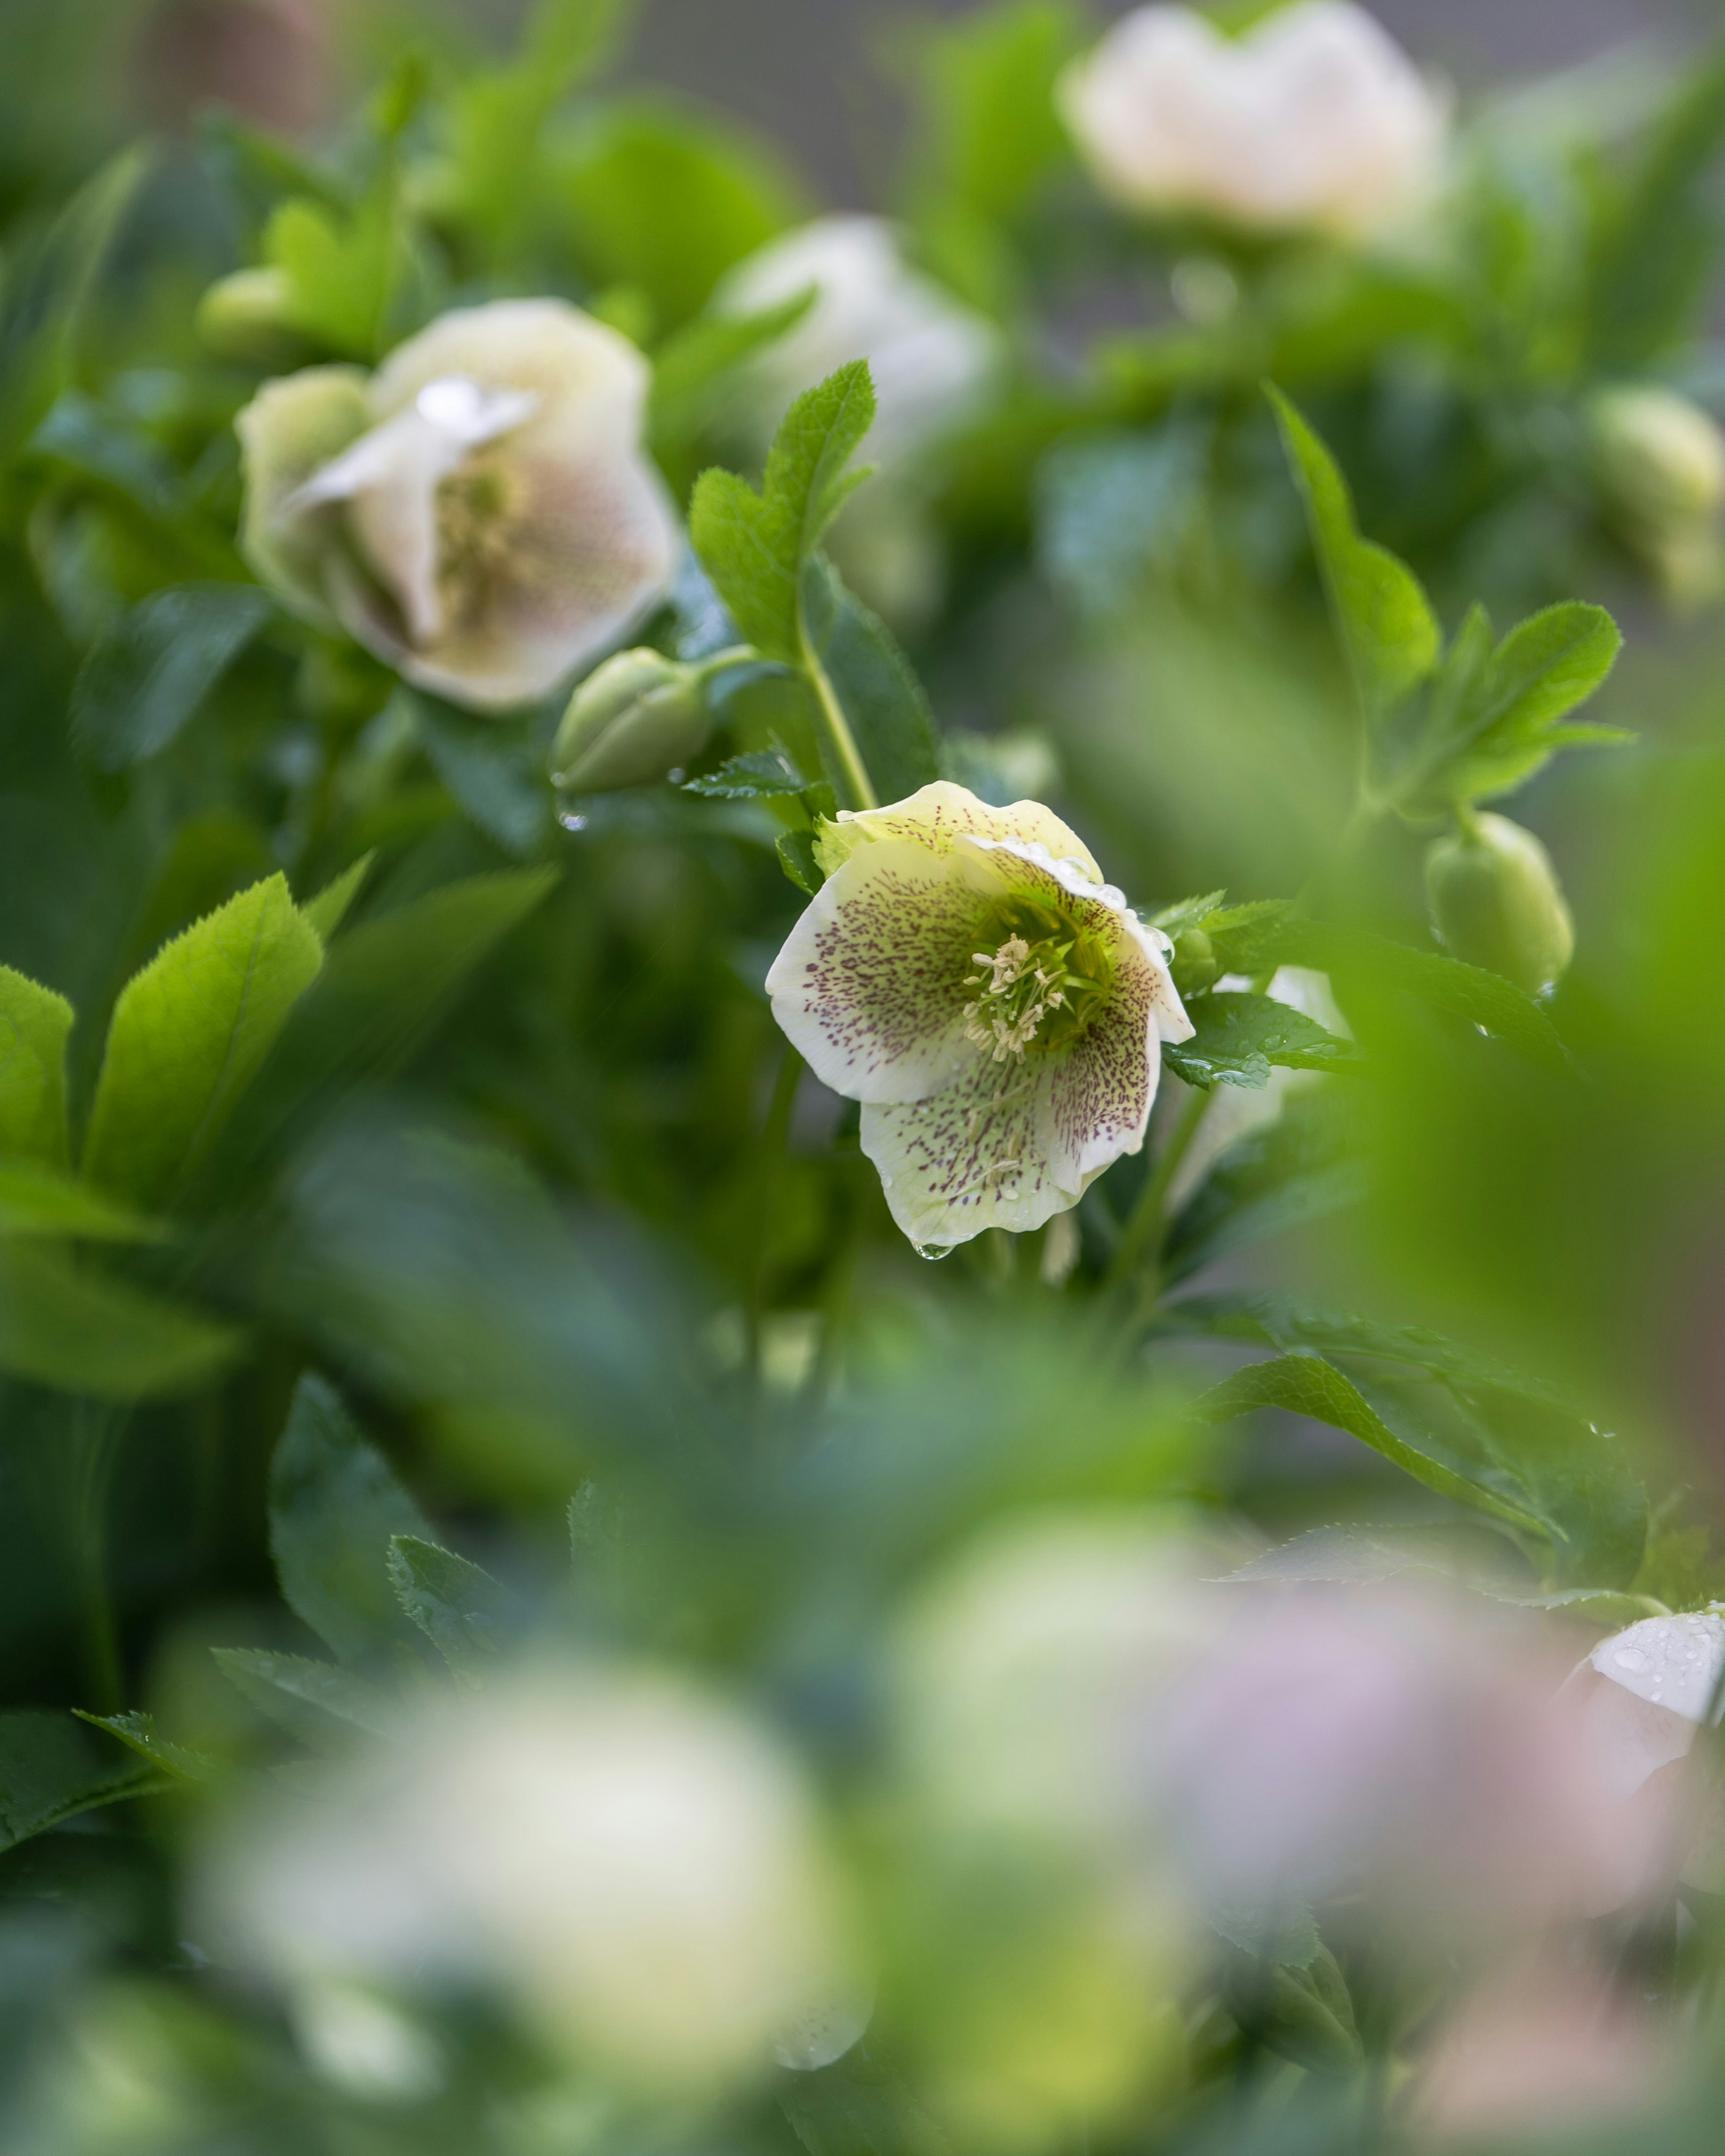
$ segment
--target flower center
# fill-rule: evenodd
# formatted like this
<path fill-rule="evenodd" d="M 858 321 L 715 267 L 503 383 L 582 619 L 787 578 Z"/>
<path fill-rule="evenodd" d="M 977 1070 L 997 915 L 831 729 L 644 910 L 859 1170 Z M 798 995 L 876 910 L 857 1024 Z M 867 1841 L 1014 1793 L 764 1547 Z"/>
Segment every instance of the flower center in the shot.
<path fill-rule="evenodd" d="M 971 954 L 976 971 L 965 978 L 963 986 L 978 992 L 963 1008 L 966 1037 L 990 1052 L 994 1061 L 1021 1059 L 1028 1050 L 1050 1051 L 1069 1047 L 1087 1030 L 1107 993 L 1112 964 L 1096 938 L 1051 908 L 1025 898 L 1007 901 L 986 916 L 980 940 L 984 946 Z"/>

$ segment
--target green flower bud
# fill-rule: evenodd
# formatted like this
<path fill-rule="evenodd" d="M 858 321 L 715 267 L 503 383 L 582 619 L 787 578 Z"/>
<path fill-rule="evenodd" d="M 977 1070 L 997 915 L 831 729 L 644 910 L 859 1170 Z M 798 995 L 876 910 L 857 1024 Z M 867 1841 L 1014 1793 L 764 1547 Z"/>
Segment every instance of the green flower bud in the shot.
<path fill-rule="evenodd" d="M 1431 846 L 1425 865 L 1427 892 L 1435 933 L 1453 957 L 1500 973 L 1530 994 L 1543 993 L 1561 977 L 1574 954 L 1573 921 L 1547 850 L 1533 834 L 1502 816 L 1482 813 Z"/>
<path fill-rule="evenodd" d="M 1635 528 L 1637 536 L 1656 540 L 1675 529 L 1709 522 L 1725 507 L 1725 434 L 1710 415 L 1689 399 L 1659 387 L 1607 390 L 1594 399 L 1590 416 L 1597 475 L 1613 507 Z"/>
<path fill-rule="evenodd" d="M 562 722 L 551 755 L 553 783 L 565 792 L 588 794 L 653 782 L 700 752 L 711 729 L 699 670 L 645 648 L 619 654 L 604 663 L 576 690 Z"/>
<path fill-rule="evenodd" d="M 287 273 L 275 267 L 243 270 L 222 278 L 205 290 L 196 313 L 198 334 L 208 349 L 221 358 L 269 367 L 295 364 L 305 357 L 309 342 L 290 320 L 291 289 Z"/>

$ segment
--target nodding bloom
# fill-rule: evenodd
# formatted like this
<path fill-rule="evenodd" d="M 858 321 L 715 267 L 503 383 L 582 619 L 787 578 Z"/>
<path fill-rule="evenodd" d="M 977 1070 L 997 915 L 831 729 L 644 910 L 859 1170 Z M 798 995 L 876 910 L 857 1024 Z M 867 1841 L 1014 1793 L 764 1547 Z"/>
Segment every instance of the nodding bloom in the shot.
<path fill-rule="evenodd" d="M 776 959 L 766 982 L 778 1024 L 824 1084 L 862 1103 L 861 1144 L 878 1170 L 896 1222 L 919 1247 L 947 1249 L 993 1226 L 1027 1232 L 1074 1205 L 1091 1181 L 1122 1154 L 1141 1149 L 1160 1072 L 1160 1042 L 1188 1040 L 1193 1031 L 1168 969 L 1166 938 L 1140 923 L 1078 838 L 1045 807 L 1028 801 L 995 809 L 958 785 L 939 782 L 888 808 L 841 815 L 817 844 L 828 878 Z"/>
<path fill-rule="evenodd" d="M 1352 239 L 1373 232 L 1409 206 L 1431 177 L 1445 129 L 1445 104 L 1376 22 L 1351 0 L 1301 0 L 1232 39 L 1193 8 L 1154 4 L 1131 13 L 1063 77 L 1060 95 L 1065 121 L 1101 187 L 1127 207 L 1159 214 L 1198 214 L 1251 232 L 1318 231 Z"/>
<path fill-rule="evenodd" d="M 619 334 L 563 301 L 506 301 L 447 314 L 395 352 L 373 376 L 345 365 L 311 368 L 267 384 L 237 419 L 247 475 L 244 549 L 258 573 L 305 615 L 341 627 L 417 685 L 468 706 L 496 710 L 538 699 L 617 643 L 668 591 L 680 542 L 669 495 L 642 446 L 647 362 Z"/>

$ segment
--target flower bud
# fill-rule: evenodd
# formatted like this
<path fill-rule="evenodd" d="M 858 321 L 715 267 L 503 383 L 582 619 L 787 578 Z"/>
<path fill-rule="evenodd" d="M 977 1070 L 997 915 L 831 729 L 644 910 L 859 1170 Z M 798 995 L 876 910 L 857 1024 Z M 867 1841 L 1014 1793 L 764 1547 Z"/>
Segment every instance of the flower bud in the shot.
<path fill-rule="evenodd" d="M 567 793 L 592 793 L 654 782 L 700 752 L 711 726 L 697 670 L 646 647 L 615 654 L 581 684 L 572 698 L 554 742 L 551 759 L 553 783 Z"/>
<path fill-rule="evenodd" d="M 1457 959 L 1499 973 L 1532 995 L 1545 992 L 1562 976 L 1574 952 L 1573 922 L 1548 855 L 1537 837 L 1504 817 L 1485 813 L 1433 844 L 1427 855 L 1425 877 L 1434 927 L 1444 947 Z"/>
<path fill-rule="evenodd" d="M 1590 415 L 1597 476 L 1614 508 L 1635 526 L 1638 536 L 1656 539 L 1676 529 L 1712 521 L 1725 505 L 1725 434 L 1709 414 L 1689 399 L 1665 388 L 1622 388 L 1602 393 L 1593 402 Z"/>
<path fill-rule="evenodd" d="M 196 324 L 202 343 L 218 357 L 264 367 L 293 364 L 305 356 L 308 341 L 290 318 L 290 284 L 285 270 L 268 267 L 242 270 L 219 279 L 205 291 L 197 310 Z"/>

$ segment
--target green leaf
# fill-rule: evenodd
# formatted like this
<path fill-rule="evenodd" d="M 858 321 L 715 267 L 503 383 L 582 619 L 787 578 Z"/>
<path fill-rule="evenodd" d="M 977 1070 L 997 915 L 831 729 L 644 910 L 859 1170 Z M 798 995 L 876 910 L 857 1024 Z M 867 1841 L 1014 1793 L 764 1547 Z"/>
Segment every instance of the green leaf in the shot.
<path fill-rule="evenodd" d="M 1219 970 L 1224 974 L 1255 974 L 1266 970 L 1263 960 L 1281 927 L 1292 909 L 1291 901 L 1271 900 L 1254 901 L 1231 907 L 1220 906 L 1205 915 L 1199 924 L 1209 939 Z"/>
<path fill-rule="evenodd" d="M 122 991 L 115 1009 L 98 1083 L 83 1164 L 86 1178 L 151 1208 L 169 1200 L 216 1137 L 323 962 L 318 935 L 294 906 L 285 879 L 279 875 L 244 892 L 170 942 Z"/>
<path fill-rule="evenodd" d="M 1367 1193 L 1367 1177 L 1340 1103 L 1313 1096 L 1289 1102 L 1278 1119 L 1250 1132 L 1224 1152 L 1175 1218 L 1163 1256 L 1163 1278 L 1171 1284 L 1188 1277 L 1224 1256 L 1357 1204 Z"/>
<path fill-rule="evenodd" d="M 1604 608 L 1574 602 L 1551 607 L 1522 623 L 1491 651 L 1489 624 L 1476 608 L 1459 634 L 1435 690 L 1429 723 L 1420 743 L 1412 786 L 1404 779 L 1397 793 L 1411 814 L 1442 814 L 1458 802 L 1471 802 L 1503 793 L 1522 784 L 1564 746 L 1624 742 L 1632 737 L 1622 730 L 1599 726 L 1565 726 L 1561 721 L 1604 685 L 1623 644 L 1616 624 Z"/>
<path fill-rule="evenodd" d="M 362 886 L 377 857 L 374 850 L 367 852 L 302 906 L 300 911 L 326 946 L 341 927 Z"/>
<path fill-rule="evenodd" d="M 0 1236 L 30 1236 L 125 1243 L 146 1243 L 161 1240 L 165 1231 L 159 1224 L 143 1219 L 62 1171 L 36 1161 L 0 1158 Z"/>
<path fill-rule="evenodd" d="M 781 750 L 752 752 L 733 757 L 714 773 L 688 780 L 683 790 L 706 798 L 729 799 L 799 798 L 809 783 Z"/>
<path fill-rule="evenodd" d="M 1272 388 L 1268 393 L 1277 415 L 1288 457 L 1307 506 L 1313 543 L 1364 716 L 1370 725 L 1382 721 L 1434 670 L 1442 645 L 1440 628 L 1426 593 L 1409 569 L 1388 551 L 1360 537 L 1348 486 L 1328 450 L 1289 401 Z"/>
<path fill-rule="evenodd" d="M 873 2061 L 865 2042 L 831 2066 L 816 2071 L 783 2075 L 778 2084 L 780 2107 L 808 2156 L 952 2156 L 952 2145 L 895 2072 Z"/>
<path fill-rule="evenodd" d="M 1276 963 L 1308 967 L 1331 974 L 1346 1003 L 1349 983 L 1375 994 L 1405 995 L 1499 1039 L 1529 1060 L 1555 1071 L 1571 1069 L 1568 1054 L 1546 1012 L 1519 988 L 1495 973 L 1360 932 L 1305 921 L 1289 921 L 1271 938 L 1271 952 Z"/>
<path fill-rule="evenodd" d="M 520 1628 L 521 1613 L 515 1598 L 482 1568 L 429 1542 L 410 1535 L 396 1534 L 389 1543 L 388 1573 L 404 1613 L 435 1645 L 458 1678 L 475 1681 L 493 1669 Z"/>
<path fill-rule="evenodd" d="M 327 1744 L 335 1734 L 328 1726 L 332 1721 L 378 1735 L 388 1735 L 397 1710 L 392 1697 L 347 1670 L 308 1658 L 259 1650 L 212 1649 L 217 1665 L 247 1699 L 291 1733 L 315 1745 Z"/>
<path fill-rule="evenodd" d="M 34 1159 L 54 1168 L 68 1158 L 65 1080 L 66 1045 L 75 1016 L 72 1005 L 62 997 L 7 967 L 0 965 L 0 1154 Z"/>
<path fill-rule="evenodd" d="M 363 1662 L 389 1655 L 406 1636 L 388 1563 L 392 1536 L 426 1536 L 426 1522 L 382 1455 L 358 1430 L 333 1388 L 322 1377 L 308 1373 L 296 1388 L 286 1426 L 271 1463 L 270 1498 L 270 1546 L 284 1598 L 343 1661 Z"/>
<path fill-rule="evenodd" d="M 715 416 L 723 393 L 740 367 L 799 321 L 814 301 L 816 288 L 812 285 L 806 292 L 750 316 L 706 312 L 673 334 L 654 353 L 654 375 L 649 404 L 649 434 L 656 454 L 677 456 Z"/>
<path fill-rule="evenodd" d="M 929 38 L 922 64 L 928 136 L 922 151 L 922 189 L 933 207 L 985 220 L 1009 218 L 1019 210 L 1049 170 L 1071 154 L 1055 94 L 1058 76 L 1085 38 L 1086 25 L 1080 10 L 1061 0 L 1012 0 L 1010 4 L 986 8 Z"/>
<path fill-rule="evenodd" d="M 531 855 L 552 831 L 551 798 L 542 782 L 543 761 L 522 726 L 475 716 L 418 691 L 404 689 L 398 692 L 412 711 L 415 731 L 439 778 L 469 820 L 506 853 L 519 859 Z"/>
<path fill-rule="evenodd" d="M 289 286 L 285 316 L 290 325 L 336 354 L 368 362 L 380 357 L 397 294 L 408 264 L 408 244 L 395 187 L 388 176 L 347 213 L 339 212 L 316 200 L 299 196 L 280 204 L 271 216 L 263 238 L 264 262 L 285 272 Z"/>
<path fill-rule="evenodd" d="M 783 421 L 770 453 L 762 490 L 758 495 L 735 474 L 716 470 L 703 474 L 696 488 L 690 517 L 691 536 L 703 566 L 746 639 L 767 657 L 796 665 L 803 660 L 799 579 L 826 526 L 865 473 L 849 473 L 846 467 L 873 423 L 876 402 L 865 361 L 849 363 L 795 402 Z"/>
<path fill-rule="evenodd" d="M 0 1712 L 0 1851 L 9 1850 L 31 1837 L 98 1807 L 157 1792 L 169 1784 L 161 1770 L 111 1753 L 108 1747 L 92 1738 L 71 1712 L 24 1708 Z"/>
<path fill-rule="evenodd" d="M 212 1756 L 172 1743 L 157 1735 L 151 1715 L 135 1711 L 116 1716 L 100 1716 L 74 1709 L 78 1719 L 112 1735 L 139 1757 L 167 1777 L 181 1782 L 205 1783 L 218 1779 L 223 1772 L 223 1763 Z"/>
<path fill-rule="evenodd" d="M 1224 1972 L 1224 1996 L 1233 2015 L 1259 2043 L 1316 2073 L 1344 2080 L 1358 2074 L 1364 2057 L 1340 1970 L 1321 1943 L 1308 1969 L 1299 1970 L 1235 1949 Z"/>
<path fill-rule="evenodd" d="M 1199 1398 L 1193 1411 L 1202 1420 L 1221 1423 L 1264 1407 L 1273 1407 L 1321 1421 L 1357 1437 L 1427 1487 L 1441 1495 L 1486 1512 L 1522 1531 L 1548 1537 L 1548 1524 L 1526 1507 L 1474 1473 L 1394 1431 L 1348 1377 L 1332 1363 L 1312 1353 L 1297 1353 L 1246 1367 Z"/>
<path fill-rule="evenodd" d="M 939 748 L 934 719 L 920 682 L 886 626 L 847 590 L 829 562 L 818 555 L 805 564 L 801 575 L 802 608 L 809 650 L 826 676 L 879 795 L 885 802 L 901 799 L 940 777 Z M 836 785 L 843 782 L 844 773 L 828 773 Z"/>
<path fill-rule="evenodd" d="M 1311 1070 L 1358 1068 L 1361 1059 L 1353 1044 L 1336 1035 L 1303 1013 L 1260 994 L 1228 992 L 1197 997 L 1189 1006 L 1189 1015 L 1197 1029 L 1190 1040 L 1163 1047 L 1163 1065 L 1185 1082 L 1207 1090 L 1220 1082 L 1260 1090 L 1268 1084 L 1272 1066 Z"/>
<path fill-rule="evenodd" d="M 68 1259 L 60 1252 L 20 1242 L 0 1242 L 0 1371 L 69 1393 L 118 1400 L 183 1394 L 205 1387 L 224 1373 L 241 1345 L 239 1333 Z"/>
<path fill-rule="evenodd" d="M 93 647 L 74 684 L 71 711 L 74 740 L 99 769 L 113 772 L 146 760 L 167 747 L 191 720 L 208 694 L 274 609 L 270 595 L 252 584 L 206 583 L 174 587 L 155 593 L 121 617 Z"/>
<path fill-rule="evenodd" d="M 1493 1555 L 1479 1541 L 1485 1532 L 1450 1527 L 1382 1527 L 1348 1524 L 1317 1528 L 1266 1552 L 1226 1576 L 1235 1583 L 1374 1584 L 1415 1571 L 1474 1579 L 1481 1575 L 1481 1560 Z M 1502 1577 L 1504 1548 L 1499 1543 L 1497 1576 Z"/>
<path fill-rule="evenodd" d="M 777 854 L 786 876 L 797 889 L 811 896 L 818 892 L 826 879 L 817 855 L 814 832 L 793 829 L 781 834 L 776 842 Z"/>

